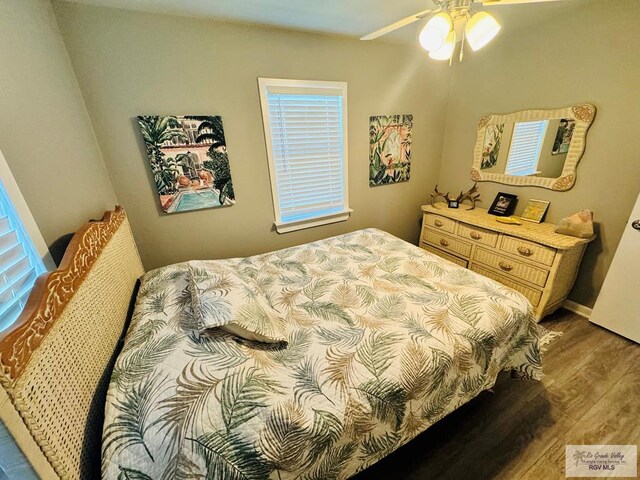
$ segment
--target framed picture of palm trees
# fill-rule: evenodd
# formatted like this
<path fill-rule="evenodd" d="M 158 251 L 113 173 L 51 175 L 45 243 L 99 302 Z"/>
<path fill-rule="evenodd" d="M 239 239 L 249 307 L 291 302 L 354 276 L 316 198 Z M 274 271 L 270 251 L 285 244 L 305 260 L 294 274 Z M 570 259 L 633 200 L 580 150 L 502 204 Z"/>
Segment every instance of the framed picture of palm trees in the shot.
<path fill-rule="evenodd" d="M 371 187 L 386 184 L 408 181 L 410 177 L 410 169 L 413 116 L 409 115 L 372 116 L 369 123 L 370 145 L 369 182 Z"/>
<path fill-rule="evenodd" d="M 161 208 L 166 213 L 172 213 L 231 205 L 235 204 L 235 199 L 222 120 L 221 116 L 172 116 L 139 116 L 138 120 L 159 197 Z"/>

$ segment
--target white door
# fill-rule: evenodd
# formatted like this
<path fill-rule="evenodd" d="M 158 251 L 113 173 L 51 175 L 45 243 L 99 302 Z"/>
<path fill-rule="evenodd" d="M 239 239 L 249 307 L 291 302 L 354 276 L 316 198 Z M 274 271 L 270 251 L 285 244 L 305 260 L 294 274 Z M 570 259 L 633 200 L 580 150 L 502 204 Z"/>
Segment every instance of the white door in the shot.
<path fill-rule="evenodd" d="M 593 310 L 590 321 L 615 332 L 636 342 L 640 343 L 640 195 L 627 224 L 602 288 Z"/>

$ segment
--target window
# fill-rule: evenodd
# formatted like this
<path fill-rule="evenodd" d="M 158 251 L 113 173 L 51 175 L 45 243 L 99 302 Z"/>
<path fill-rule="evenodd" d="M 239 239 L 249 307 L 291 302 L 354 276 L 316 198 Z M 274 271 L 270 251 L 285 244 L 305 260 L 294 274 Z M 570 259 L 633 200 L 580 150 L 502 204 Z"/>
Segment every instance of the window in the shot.
<path fill-rule="evenodd" d="M 45 261 L 50 268 L 53 263 L 44 242 L 9 170 L 4 158 L 0 152 L 0 332 L 16 321 L 25 305 L 30 292 L 37 277 L 46 270 Z"/>
<path fill-rule="evenodd" d="M 537 169 L 541 150 L 548 124 L 547 120 L 540 121 L 518 122 L 515 125 L 505 173 L 509 175 L 522 176 L 533 175 L 539 173 Z"/>
<path fill-rule="evenodd" d="M 323 82 L 271 79 L 259 78 L 259 84 L 275 214 L 275 227 L 280 234 L 304 228 L 347 220 L 351 211 L 348 206 L 347 173 L 347 85 L 342 82 Z"/>

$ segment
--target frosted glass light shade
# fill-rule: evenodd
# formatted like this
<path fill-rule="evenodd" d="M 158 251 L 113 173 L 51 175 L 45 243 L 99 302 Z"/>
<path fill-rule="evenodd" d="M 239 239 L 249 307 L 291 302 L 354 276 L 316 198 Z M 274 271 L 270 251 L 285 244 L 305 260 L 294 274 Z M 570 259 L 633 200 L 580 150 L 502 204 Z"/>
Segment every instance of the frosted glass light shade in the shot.
<path fill-rule="evenodd" d="M 478 12 L 468 21 L 465 32 L 467 41 L 473 50 L 476 51 L 480 49 L 491 41 L 498 33 L 501 27 L 495 18 L 486 12 Z"/>
<path fill-rule="evenodd" d="M 444 45 L 446 37 L 452 29 L 452 23 L 451 19 L 447 13 L 443 12 L 436 15 L 429 20 L 419 35 L 419 42 L 423 48 L 429 51 L 437 50 Z"/>
<path fill-rule="evenodd" d="M 456 35 L 454 30 L 451 30 L 447 36 L 443 45 L 437 50 L 433 50 L 429 52 L 429 57 L 436 60 L 449 60 L 453 53 L 455 47 L 456 41 Z"/>

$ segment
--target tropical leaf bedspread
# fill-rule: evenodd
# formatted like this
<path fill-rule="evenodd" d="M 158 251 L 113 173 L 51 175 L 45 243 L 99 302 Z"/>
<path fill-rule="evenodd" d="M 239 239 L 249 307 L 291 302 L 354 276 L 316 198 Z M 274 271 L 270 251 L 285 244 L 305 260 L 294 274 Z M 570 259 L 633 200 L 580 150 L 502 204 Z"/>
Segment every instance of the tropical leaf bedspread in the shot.
<path fill-rule="evenodd" d="M 443 260 L 378 229 L 367 229 L 301 246 L 247 258 L 181 263 L 151 271 L 143 278 L 132 322 L 113 372 L 108 394 L 103 439 L 103 477 L 111 479 L 240 479 L 283 478 L 318 479 L 346 478 L 373 464 L 494 383 L 500 370 L 516 370 L 521 378 L 541 378 L 540 341 L 542 330 L 533 321 L 531 304 L 518 293 L 491 280 Z M 257 286 L 286 321 L 288 344 L 285 348 L 242 342 L 225 332 L 198 333 L 194 330 L 187 275 L 190 266 L 204 271 L 214 262 L 221 262 Z"/>

